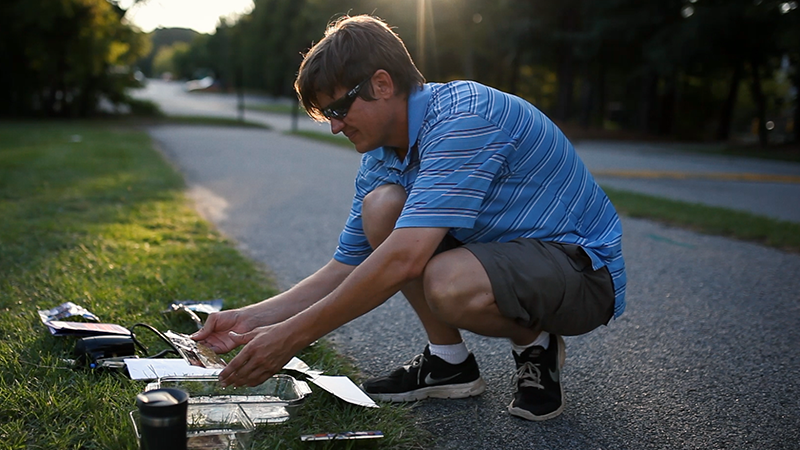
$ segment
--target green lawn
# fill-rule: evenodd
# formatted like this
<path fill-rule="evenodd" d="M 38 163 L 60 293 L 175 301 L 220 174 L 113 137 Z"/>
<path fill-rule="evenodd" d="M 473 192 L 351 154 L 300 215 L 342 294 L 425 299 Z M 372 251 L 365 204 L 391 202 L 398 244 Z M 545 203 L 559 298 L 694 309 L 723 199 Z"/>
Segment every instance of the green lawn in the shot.
<path fill-rule="evenodd" d="M 161 313 L 174 299 L 223 299 L 229 309 L 274 295 L 276 291 L 270 278 L 195 213 L 183 196 L 184 182 L 153 149 L 147 134 L 113 122 L 74 122 L 0 123 L 0 358 L 0 449 L 138 449 L 127 413 L 135 408 L 135 397 L 146 385 L 117 373 L 74 370 L 65 360 L 71 358 L 76 338 L 50 336 L 35 312 L 69 301 L 82 305 L 105 321 L 129 327 L 141 321 L 162 330 L 192 333 L 194 324 L 182 317 L 166 316 Z M 315 392 L 288 424 L 258 428 L 256 449 L 309 448 L 298 439 L 301 434 L 335 431 L 379 429 L 387 435 L 385 439 L 359 442 L 359 448 L 418 448 L 424 436 L 416 430 L 406 408 L 392 406 L 374 410 L 349 405 L 314 387 Z M 327 343 L 322 341 L 299 355 L 305 362 L 330 374 L 346 374 L 358 380 L 356 369 L 334 353 Z M 313 448 L 346 448 L 349 443 L 316 443 Z"/>
<path fill-rule="evenodd" d="M 127 118 L 110 118 L 106 120 L 111 123 L 117 123 L 124 122 L 125 126 L 134 125 L 139 127 L 143 126 L 164 125 L 182 125 L 215 126 L 229 126 L 249 128 L 271 129 L 270 126 L 260 123 L 247 120 L 247 116 L 244 121 L 234 118 L 207 116 L 181 116 L 171 115 L 169 116 L 157 115 L 151 116 L 139 116 Z"/>
<path fill-rule="evenodd" d="M 757 145 L 730 145 L 726 144 L 710 145 L 697 145 L 689 144 L 675 148 L 688 152 L 713 154 L 725 156 L 737 156 L 762 159 L 795 162 L 800 162 L 800 144 L 795 143 L 791 144 L 772 145 L 766 148 L 763 148 Z"/>
<path fill-rule="evenodd" d="M 296 109 L 299 115 L 306 115 L 305 109 L 300 106 L 295 106 L 291 104 L 280 103 L 262 104 L 254 104 L 250 103 L 245 105 L 245 109 L 251 110 L 271 113 L 290 114 Z"/>
<path fill-rule="evenodd" d="M 690 229 L 707 234 L 724 236 L 736 239 L 755 242 L 764 245 L 791 252 L 800 252 L 800 224 L 770 218 L 736 210 L 662 198 L 604 187 L 605 191 L 620 214 L 627 216 L 655 220 L 666 224 Z"/>
<path fill-rule="evenodd" d="M 286 134 L 307 138 L 332 144 L 354 150 L 354 145 L 350 142 L 348 138 L 341 134 L 333 134 L 314 131 L 300 130 L 292 132 L 287 132 Z"/>

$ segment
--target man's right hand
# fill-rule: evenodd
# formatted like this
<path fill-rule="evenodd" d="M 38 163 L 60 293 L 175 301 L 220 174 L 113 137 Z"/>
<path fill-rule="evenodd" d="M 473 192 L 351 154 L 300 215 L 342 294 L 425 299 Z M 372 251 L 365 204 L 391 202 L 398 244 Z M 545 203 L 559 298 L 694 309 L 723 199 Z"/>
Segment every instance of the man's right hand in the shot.
<path fill-rule="evenodd" d="M 233 309 L 210 314 L 207 319 L 202 329 L 191 336 L 194 340 L 202 343 L 210 348 L 218 354 L 226 353 L 234 349 L 240 345 L 229 336 L 231 331 L 241 334 L 246 333 L 256 328 L 257 324 L 251 324 L 253 316 L 243 313 L 241 309 Z"/>
<path fill-rule="evenodd" d="M 256 328 L 276 324 L 283 321 L 305 309 L 330 293 L 356 268 L 331 259 L 328 264 L 287 291 L 264 301 L 241 308 L 212 313 L 208 317 L 202 329 L 191 336 L 196 341 L 201 342 L 217 353 L 227 353 L 241 345 L 239 340 L 232 339 L 229 333 L 234 332 L 239 335 L 247 334 Z"/>

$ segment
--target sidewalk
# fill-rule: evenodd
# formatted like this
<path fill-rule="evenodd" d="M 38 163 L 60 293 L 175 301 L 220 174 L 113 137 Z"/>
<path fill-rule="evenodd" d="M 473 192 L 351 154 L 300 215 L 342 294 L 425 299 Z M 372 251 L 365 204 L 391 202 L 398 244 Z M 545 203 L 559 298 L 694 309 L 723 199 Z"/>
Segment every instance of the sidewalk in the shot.
<path fill-rule="evenodd" d="M 683 201 L 740 210 L 781 220 L 800 223 L 800 163 L 781 162 L 746 158 L 687 153 L 679 150 L 679 145 L 621 141 L 586 141 L 575 142 L 576 149 L 584 162 L 602 186 Z M 183 92 L 181 83 L 149 80 L 146 90 L 133 92 L 136 97 L 157 101 L 168 115 L 204 115 L 237 119 L 236 96 L 231 94 Z M 291 115 L 246 110 L 245 120 L 269 125 L 276 132 L 285 132 L 292 129 Z M 329 124 L 315 122 L 303 114 L 297 120 L 299 130 L 330 134 Z M 246 104 L 262 104 L 276 101 L 265 97 L 250 96 L 245 99 Z"/>
<path fill-rule="evenodd" d="M 787 221 L 800 223 L 800 163 L 682 152 L 680 146 L 648 143 L 595 141 L 580 141 L 575 146 L 582 159 L 602 186 L 660 197 L 739 210 Z"/>
<path fill-rule="evenodd" d="M 168 115 L 185 116 L 205 116 L 238 119 L 237 98 L 236 94 L 196 92 L 188 93 L 183 90 L 183 83 L 174 81 L 165 81 L 157 79 L 148 79 L 145 88 L 131 91 L 131 95 L 136 98 L 153 101 L 159 105 L 164 113 Z M 292 131 L 292 119 L 290 114 L 264 112 L 255 110 L 245 109 L 244 120 L 266 125 L 279 132 Z M 329 124 L 312 121 L 306 114 L 300 114 L 297 121 L 298 129 L 302 130 L 329 133 L 330 129 Z M 244 100 L 245 106 L 252 105 L 262 105 L 272 103 L 286 103 L 264 96 L 247 95 Z"/>

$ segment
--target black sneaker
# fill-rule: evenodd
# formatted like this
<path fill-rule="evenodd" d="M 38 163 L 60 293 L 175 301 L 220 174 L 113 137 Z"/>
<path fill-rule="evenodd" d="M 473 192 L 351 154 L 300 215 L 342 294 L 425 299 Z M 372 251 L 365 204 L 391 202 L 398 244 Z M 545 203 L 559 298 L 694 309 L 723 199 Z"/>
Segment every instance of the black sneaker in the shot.
<path fill-rule="evenodd" d="M 427 345 L 423 353 L 415 357 L 405 365 L 395 370 L 388 375 L 370 379 L 361 384 L 361 389 L 376 401 L 402 402 L 421 400 L 427 398 L 463 398 L 477 395 L 485 391 L 485 382 L 480 376 L 478 366 L 472 352 L 465 361 L 459 364 L 450 364 L 435 355 L 431 355 Z"/>
<path fill-rule="evenodd" d="M 565 361 L 565 349 L 563 337 L 552 335 L 547 350 L 540 346 L 535 346 L 527 349 L 519 356 L 512 352 L 516 363 L 517 370 L 515 374 L 516 390 L 513 400 L 508 408 L 510 414 L 532 421 L 540 421 L 553 418 L 561 414 L 565 405 L 563 389 L 560 380 L 561 370 Z"/>

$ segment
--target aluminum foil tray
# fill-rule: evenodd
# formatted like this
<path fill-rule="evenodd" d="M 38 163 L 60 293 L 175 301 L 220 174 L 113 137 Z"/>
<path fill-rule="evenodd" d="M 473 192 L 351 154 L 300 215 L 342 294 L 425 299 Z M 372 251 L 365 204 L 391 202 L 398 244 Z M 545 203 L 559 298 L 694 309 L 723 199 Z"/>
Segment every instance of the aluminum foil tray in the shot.
<path fill-rule="evenodd" d="M 166 377 L 149 384 L 144 391 L 161 388 L 179 388 L 190 394 L 189 404 L 193 405 L 234 404 L 239 405 L 247 416 L 254 424 L 277 423 L 285 422 L 311 392 L 307 383 L 300 381 L 289 375 L 277 374 L 270 378 L 260 385 L 255 387 L 221 387 L 216 377 Z"/>

